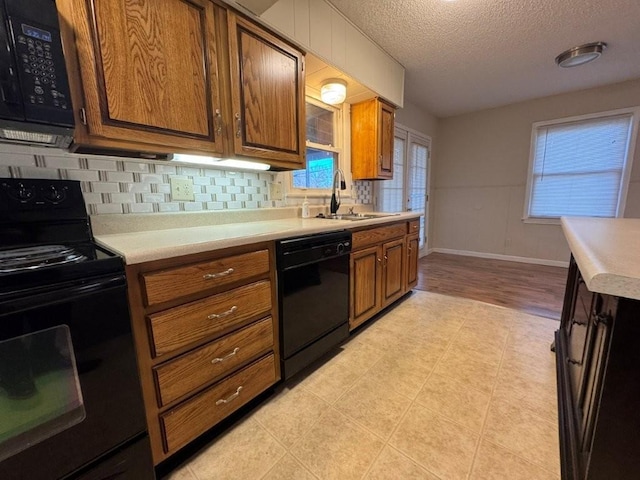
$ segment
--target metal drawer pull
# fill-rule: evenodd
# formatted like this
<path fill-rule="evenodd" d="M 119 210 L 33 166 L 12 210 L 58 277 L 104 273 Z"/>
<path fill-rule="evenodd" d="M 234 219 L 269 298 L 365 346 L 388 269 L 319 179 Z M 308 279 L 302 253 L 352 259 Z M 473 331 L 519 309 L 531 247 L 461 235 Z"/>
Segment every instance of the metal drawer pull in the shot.
<path fill-rule="evenodd" d="M 226 276 L 229 275 L 234 272 L 234 268 L 230 268 L 222 272 L 205 274 L 203 275 L 203 279 L 213 279 Z"/>
<path fill-rule="evenodd" d="M 219 314 L 211 314 L 206 317 L 210 320 L 225 317 L 235 312 L 238 308 L 238 307 L 234 305 L 228 310 Z"/>
<path fill-rule="evenodd" d="M 238 397 L 243 388 L 243 386 L 239 386 L 236 390 L 236 392 L 225 399 L 220 399 L 216 401 L 215 405 L 217 406 L 219 405 L 228 403 Z"/>
<path fill-rule="evenodd" d="M 582 361 L 577 361 L 572 359 L 568 357 L 566 358 L 567 362 L 574 365 L 580 366 L 582 365 Z"/>
<path fill-rule="evenodd" d="M 217 357 L 211 360 L 212 365 L 213 364 L 217 363 L 222 362 L 237 354 L 240 348 L 236 347 L 232 352 L 223 357 Z"/>
<path fill-rule="evenodd" d="M 235 116 L 236 122 L 237 124 L 236 137 L 240 139 L 242 127 L 242 123 L 241 118 L 239 113 L 236 113 Z"/>
<path fill-rule="evenodd" d="M 574 325 L 586 326 L 587 324 L 587 322 L 583 322 L 579 321 L 574 318 L 571 320 L 571 324 Z"/>

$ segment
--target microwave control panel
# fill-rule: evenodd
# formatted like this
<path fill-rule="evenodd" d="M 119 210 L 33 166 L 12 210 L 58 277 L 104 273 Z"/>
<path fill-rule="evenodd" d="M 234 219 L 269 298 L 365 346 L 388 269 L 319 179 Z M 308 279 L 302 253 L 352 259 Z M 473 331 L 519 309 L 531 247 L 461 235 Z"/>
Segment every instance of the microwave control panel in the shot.
<path fill-rule="evenodd" d="M 59 31 L 38 27 L 14 18 L 12 22 L 14 39 L 19 73 L 25 105 L 44 106 L 62 110 L 70 110 L 70 103 L 65 71 L 65 65 L 59 45 Z"/>

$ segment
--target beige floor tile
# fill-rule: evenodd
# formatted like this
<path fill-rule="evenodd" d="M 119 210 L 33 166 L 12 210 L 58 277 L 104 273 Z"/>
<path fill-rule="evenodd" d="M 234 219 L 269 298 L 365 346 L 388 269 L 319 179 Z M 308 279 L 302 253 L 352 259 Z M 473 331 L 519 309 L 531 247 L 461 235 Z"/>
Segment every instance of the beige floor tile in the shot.
<path fill-rule="evenodd" d="M 475 459 L 471 477 L 469 477 L 473 480 L 560 480 L 558 475 L 543 469 L 513 454 L 504 448 L 486 441 L 483 441 L 480 446 Z"/>
<path fill-rule="evenodd" d="M 357 341 L 347 342 L 347 343 L 341 347 L 339 354 L 332 359 L 335 363 L 339 363 L 345 366 L 355 373 L 363 374 L 371 368 L 383 355 L 384 351 L 369 345 L 365 342 Z"/>
<path fill-rule="evenodd" d="M 449 347 L 449 353 L 454 356 L 472 354 L 474 359 L 480 362 L 499 367 L 504 351 L 503 347 L 495 347 L 480 341 L 461 340 L 456 337 Z"/>
<path fill-rule="evenodd" d="M 550 387 L 555 385 L 557 380 L 556 375 L 555 354 L 551 352 L 547 352 L 544 356 L 529 355 L 525 353 L 516 352 L 512 350 L 505 350 L 501 367 L 501 371 L 513 376 L 547 385 Z"/>
<path fill-rule="evenodd" d="M 557 408 L 557 400 L 555 384 L 541 383 L 534 380 L 521 378 L 503 371 L 499 374 L 493 394 L 494 399 L 502 400 L 517 405 L 523 404 L 534 413 L 556 424 L 558 419 Z"/>
<path fill-rule="evenodd" d="M 341 363 L 330 361 L 316 370 L 300 381 L 299 385 L 316 395 L 330 404 L 332 404 L 351 387 L 360 376 L 360 375 Z"/>
<path fill-rule="evenodd" d="M 425 470 L 416 463 L 389 446 L 385 446 L 383 450 L 365 477 L 366 480 L 439 480 L 438 478 Z"/>
<path fill-rule="evenodd" d="M 185 466 L 173 472 L 169 475 L 163 478 L 163 480 L 198 480 L 191 472 L 188 466 Z"/>
<path fill-rule="evenodd" d="M 483 392 L 464 384 L 459 383 L 448 377 L 433 373 L 417 396 L 416 402 L 480 434 L 487 411 L 491 397 L 489 393 Z"/>
<path fill-rule="evenodd" d="M 198 454 L 189 464 L 190 470 L 197 476 L 198 480 L 235 480 L 240 478 L 244 480 L 261 479 L 287 451 L 265 430 L 254 420 L 250 418 L 241 423 Z"/>
<path fill-rule="evenodd" d="M 316 480 L 317 477 L 314 476 L 291 455 L 287 454 L 280 460 L 276 464 L 262 480 Z"/>
<path fill-rule="evenodd" d="M 492 390 L 496 380 L 498 371 L 498 365 L 485 363 L 478 360 L 473 351 L 466 351 L 456 350 L 447 352 L 440 361 L 433 372 L 446 376 L 477 389 L 488 393 Z"/>
<path fill-rule="evenodd" d="M 414 403 L 410 408 L 400 425 L 391 437 L 389 444 L 407 455 L 422 466 L 444 480 L 453 479 L 464 479 L 469 474 L 479 436 L 466 428 L 453 423 L 432 411 Z"/>
<path fill-rule="evenodd" d="M 267 430 L 287 448 L 294 444 L 321 416 L 329 408 L 329 404 L 314 394 L 298 385 L 291 388 L 285 388 L 258 409 L 252 416 Z"/>
<path fill-rule="evenodd" d="M 348 417 L 384 439 L 388 438 L 406 410 L 411 403 L 410 399 L 396 392 L 391 385 L 382 385 L 365 376 L 357 382 L 346 394 L 341 397 L 335 405 L 335 408 Z"/>
<path fill-rule="evenodd" d="M 363 428 L 358 426 L 336 410 L 330 409 L 311 429 L 307 434 L 290 449 L 291 454 L 320 479 L 342 480 L 360 479 L 382 450 L 384 443 L 374 435 Z"/>
<path fill-rule="evenodd" d="M 515 404 L 499 399 L 495 399 L 491 402 L 485 427 L 484 438 L 509 450 L 524 459 L 556 474 L 559 474 L 558 441 L 558 432 L 557 425 L 535 414 L 524 405 Z"/>
<path fill-rule="evenodd" d="M 358 331 L 356 335 L 349 342 L 356 342 L 367 345 L 377 350 L 385 352 L 391 349 L 396 348 L 404 342 L 404 339 L 396 333 L 384 328 L 384 326 L 380 325 L 376 321 L 374 324 L 366 325 L 364 329 Z"/>

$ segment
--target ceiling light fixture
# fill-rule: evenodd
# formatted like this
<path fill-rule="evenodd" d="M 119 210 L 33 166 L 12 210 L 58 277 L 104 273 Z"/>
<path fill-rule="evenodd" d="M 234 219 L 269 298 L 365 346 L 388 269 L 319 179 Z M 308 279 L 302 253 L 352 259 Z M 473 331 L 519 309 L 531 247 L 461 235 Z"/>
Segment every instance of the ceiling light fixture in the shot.
<path fill-rule="evenodd" d="M 337 105 L 343 103 L 346 98 L 346 88 L 347 84 L 343 79 L 332 78 L 324 81 L 321 87 L 321 98 L 323 102 L 332 105 Z"/>
<path fill-rule="evenodd" d="M 573 67 L 585 64 L 594 60 L 601 56 L 603 51 L 608 45 L 604 42 L 594 42 L 571 48 L 572 49 L 567 50 L 556 57 L 555 62 L 561 67 Z"/>

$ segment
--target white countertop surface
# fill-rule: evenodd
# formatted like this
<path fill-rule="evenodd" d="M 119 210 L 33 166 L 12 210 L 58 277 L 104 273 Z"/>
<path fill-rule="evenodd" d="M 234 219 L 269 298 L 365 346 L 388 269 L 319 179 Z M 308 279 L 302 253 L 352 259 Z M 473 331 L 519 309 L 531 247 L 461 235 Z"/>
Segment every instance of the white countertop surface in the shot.
<path fill-rule="evenodd" d="M 166 228 L 132 232 L 95 234 L 97 243 L 122 256 L 127 264 L 136 264 L 149 261 L 215 250 L 223 248 L 304 235 L 383 224 L 398 221 L 418 218 L 419 214 L 408 212 L 377 218 L 354 221 L 313 218 L 287 218 L 259 221 L 192 226 L 182 226 L 175 228 Z"/>
<path fill-rule="evenodd" d="M 562 227 L 569 246 L 587 286 L 591 291 L 640 300 L 640 219 L 619 219 L 575 217 L 562 217 Z"/>

